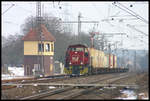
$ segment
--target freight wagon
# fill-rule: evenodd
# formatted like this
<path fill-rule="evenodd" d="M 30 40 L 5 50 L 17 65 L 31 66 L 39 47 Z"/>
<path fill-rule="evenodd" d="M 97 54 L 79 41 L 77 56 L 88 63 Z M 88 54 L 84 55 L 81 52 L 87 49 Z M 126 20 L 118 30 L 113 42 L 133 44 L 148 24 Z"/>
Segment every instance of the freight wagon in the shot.
<path fill-rule="evenodd" d="M 118 68 L 117 65 L 117 57 L 115 55 L 111 54 L 106 54 L 102 51 L 92 48 L 88 48 L 87 46 L 80 44 L 76 44 L 74 45 L 70 45 L 67 50 L 66 53 L 65 61 L 65 65 L 64 72 L 68 74 L 78 75 L 89 74 L 107 73 L 118 72 L 124 72 L 128 71 L 128 68 Z"/>

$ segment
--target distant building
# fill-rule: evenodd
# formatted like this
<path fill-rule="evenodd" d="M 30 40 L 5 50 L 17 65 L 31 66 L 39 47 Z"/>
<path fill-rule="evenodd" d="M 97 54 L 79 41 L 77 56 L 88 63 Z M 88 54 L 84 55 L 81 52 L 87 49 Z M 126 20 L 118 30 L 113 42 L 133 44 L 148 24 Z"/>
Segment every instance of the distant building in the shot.
<path fill-rule="evenodd" d="M 49 32 L 48 31 L 46 27 L 42 23 L 41 28 L 42 38 L 42 42 L 41 44 L 40 37 L 40 36 L 38 32 L 38 28 L 32 29 L 31 28 L 28 34 L 27 32 L 27 36 L 26 34 L 22 39 L 24 42 L 24 75 L 26 76 L 30 76 L 35 75 L 33 74 L 37 71 L 43 71 L 41 72 L 45 74 L 43 75 L 53 75 L 53 66 L 54 62 L 53 64 L 54 48 L 54 43 L 56 40 L 53 35 Z M 41 62 L 43 64 L 43 68 L 41 64 Z M 42 58 L 43 56 L 43 60 Z"/>

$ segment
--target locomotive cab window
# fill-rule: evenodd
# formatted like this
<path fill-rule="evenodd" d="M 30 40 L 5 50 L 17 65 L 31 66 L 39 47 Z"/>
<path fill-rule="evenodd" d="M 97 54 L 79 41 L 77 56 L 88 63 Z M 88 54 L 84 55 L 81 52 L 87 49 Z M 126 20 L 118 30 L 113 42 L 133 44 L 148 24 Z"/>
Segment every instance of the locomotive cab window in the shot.
<path fill-rule="evenodd" d="M 84 51 L 84 48 L 80 47 L 75 49 L 77 50 L 75 51 Z"/>
<path fill-rule="evenodd" d="M 49 43 L 46 43 L 46 47 L 44 48 L 46 48 L 46 52 L 50 51 L 50 47 Z"/>
<path fill-rule="evenodd" d="M 86 47 L 85 50 L 85 56 L 88 57 L 88 51 Z"/>
<path fill-rule="evenodd" d="M 76 48 L 71 48 L 68 50 L 75 51 L 84 51 L 84 48 L 80 47 L 74 47 Z"/>

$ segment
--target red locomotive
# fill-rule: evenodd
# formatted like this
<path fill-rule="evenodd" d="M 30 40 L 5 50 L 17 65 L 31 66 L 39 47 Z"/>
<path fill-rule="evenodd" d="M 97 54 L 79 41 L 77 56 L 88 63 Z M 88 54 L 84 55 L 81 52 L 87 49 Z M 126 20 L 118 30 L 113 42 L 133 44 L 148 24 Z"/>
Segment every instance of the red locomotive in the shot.
<path fill-rule="evenodd" d="M 80 65 L 84 65 L 89 64 L 89 53 L 87 47 L 83 45 L 77 44 L 79 45 L 75 45 L 69 46 L 66 54 L 66 64 L 79 66 Z"/>

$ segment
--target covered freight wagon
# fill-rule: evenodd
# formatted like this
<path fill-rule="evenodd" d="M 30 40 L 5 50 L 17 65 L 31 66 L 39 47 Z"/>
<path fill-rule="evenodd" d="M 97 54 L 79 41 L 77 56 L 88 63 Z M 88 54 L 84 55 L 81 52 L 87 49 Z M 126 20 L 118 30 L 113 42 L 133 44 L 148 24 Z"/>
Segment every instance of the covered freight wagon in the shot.
<path fill-rule="evenodd" d="M 90 62 L 92 67 L 95 68 L 117 68 L 117 57 L 115 55 L 111 54 L 106 54 L 102 51 L 92 48 L 88 48 L 90 55 Z"/>
<path fill-rule="evenodd" d="M 107 60 L 108 60 L 107 63 L 108 61 L 108 66 L 109 68 L 113 68 L 113 55 L 111 54 L 106 54 Z"/>
<path fill-rule="evenodd" d="M 103 51 L 97 50 L 93 48 L 88 48 L 90 55 L 90 62 L 92 67 L 95 68 L 104 68 L 105 67 L 104 58 L 105 60 L 105 55 Z"/>
<path fill-rule="evenodd" d="M 113 55 L 113 68 L 117 68 L 117 56 Z"/>

